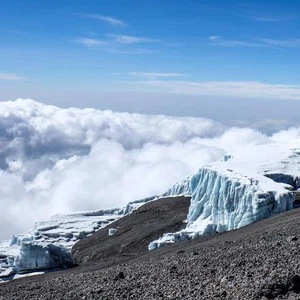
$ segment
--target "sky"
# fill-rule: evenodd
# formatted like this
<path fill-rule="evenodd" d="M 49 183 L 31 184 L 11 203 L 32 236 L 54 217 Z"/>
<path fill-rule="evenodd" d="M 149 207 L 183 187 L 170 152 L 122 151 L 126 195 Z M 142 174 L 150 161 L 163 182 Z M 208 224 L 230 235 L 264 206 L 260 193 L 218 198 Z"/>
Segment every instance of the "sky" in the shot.
<path fill-rule="evenodd" d="M 219 0 L 209 1 L 157 0 L 149 1 L 117 0 L 87 1 L 47 0 L 43 1 L 23 0 L 0 0 L 0 101 L 13 100 L 19 97 L 29 98 L 63 107 L 73 106 L 82 107 L 88 106 L 121 111 L 199 116 L 214 118 L 224 121 L 221 114 L 217 115 L 214 108 L 227 103 L 238 111 L 243 121 L 247 119 L 243 103 L 253 103 L 251 114 L 269 107 L 272 99 L 277 107 L 299 107 L 300 93 L 299 75 L 300 59 L 299 55 L 300 41 L 298 30 L 300 23 L 300 2 L 295 0 L 278 1 L 223 1 Z M 172 109 L 179 99 L 187 103 L 182 112 L 182 106 Z M 287 114 L 282 119 L 294 118 Z M 195 109 L 195 103 L 199 103 L 199 109 Z M 234 122 L 235 115 L 229 121 Z"/>

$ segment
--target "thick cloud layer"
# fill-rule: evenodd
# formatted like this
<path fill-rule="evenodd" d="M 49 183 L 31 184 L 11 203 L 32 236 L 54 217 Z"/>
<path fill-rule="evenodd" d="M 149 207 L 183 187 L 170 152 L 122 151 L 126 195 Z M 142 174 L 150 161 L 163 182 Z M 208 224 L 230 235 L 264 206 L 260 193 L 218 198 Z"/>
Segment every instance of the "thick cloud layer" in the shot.
<path fill-rule="evenodd" d="M 35 221 L 48 218 L 51 214 L 114 207 L 123 205 L 130 201 L 163 192 L 175 183 L 194 172 L 202 166 L 221 157 L 226 153 L 246 149 L 248 145 L 268 143 L 273 139 L 294 138 L 299 135 L 299 130 L 295 129 L 277 134 L 272 138 L 251 129 L 227 128 L 220 123 L 205 119 L 195 118 L 181 118 L 120 113 L 90 109 L 61 109 L 53 106 L 49 106 L 30 100 L 18 99 L 16 102 L 0 102 L 0 197 L 1 201 L 0 222 L 0 239 L 7 238 L 12 234 L 26 231 Z"/>

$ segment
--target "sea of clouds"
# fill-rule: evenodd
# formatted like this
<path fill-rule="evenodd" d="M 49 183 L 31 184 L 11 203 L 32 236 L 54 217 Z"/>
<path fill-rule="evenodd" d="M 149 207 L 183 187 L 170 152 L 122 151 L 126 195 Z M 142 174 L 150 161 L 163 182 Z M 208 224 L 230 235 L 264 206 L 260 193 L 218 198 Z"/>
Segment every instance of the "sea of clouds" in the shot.
<path fill-rule="evenodd" d="M 143 115 L 86 109 L 70 108 L 64 109 L 47 105 L 28 99 L 19 99 L 15 101 L 0 102 L 0 201 L 1 205 L 0 216 L 0 240 L 8 238 L 13 234 L 24 232 L 33 226 L 35 221 L 44 220 L 57 213 L 65 213 L 123 206 L 129 201 L 143 198 L 163 192 L 178 181 L 195 172 L 203 165 L 221 158 L 224 154 L 236 151 L 247 151 L 248 147 L 259 144 L 269 143 L 273 141 L 300 138 L 299 129 L 293 128 L 268 136 L 252 129 L 235 127 L 229 128 L 220 123 L 208 119 L 184 117 L 171 117 L 160 115 Z"/>

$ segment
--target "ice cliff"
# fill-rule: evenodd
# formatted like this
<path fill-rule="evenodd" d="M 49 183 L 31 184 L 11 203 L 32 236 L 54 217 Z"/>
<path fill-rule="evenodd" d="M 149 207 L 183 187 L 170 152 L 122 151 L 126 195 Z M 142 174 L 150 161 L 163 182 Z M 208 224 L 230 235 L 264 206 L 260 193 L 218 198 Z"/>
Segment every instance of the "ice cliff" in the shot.
<path fill-rule="evenodd" d="M 203 235 L 232 230 L 248 225 L 254 222 L 278 213 L 293 209 L 294 193 L 299 187 L 300 180 L 297 174 L 300 174 L 300 153 L 293 149 L 292 153 L 284 154 L 282 159 L 268 164 L 266 160 L 260 160 L 259 157 L 255 160 L 241 162 L 239 156 L 235 158 L 229 155 L 209 166 L 200 169 L 199 172 L 191 176 L 185 180 L 176 184 L 168 191 L 164 194 L 165 196 L 186 195 L 191 196 L 191 203 L 187 219 L 187 225 L 185 229 L 175 233 L 166 233 L 160 238 L 149 244 L 149 251 L 169 243 L 173 243 L 181 240 L 190 239 Z"/>
<path fill-rule="evenodd" d="M 36 223 L 34 228 L 26 234 L 15 236 L 9 241 L 0 242 L 0 282 L 20 277 L 20 274 L 24 274 L 32 272 L 42 271 L 65 268 L 73 265 L 73 261 L 71 253 L 71 247 L 79 240 L 93 233 L 134 210 L 144 203 L 155 199 L 155 197 L 150 197 L 145 199 L 128 203 L 125 207 L 103 210 L 70 214 L 62 214 L 53 216 L 50 220 Z"/>

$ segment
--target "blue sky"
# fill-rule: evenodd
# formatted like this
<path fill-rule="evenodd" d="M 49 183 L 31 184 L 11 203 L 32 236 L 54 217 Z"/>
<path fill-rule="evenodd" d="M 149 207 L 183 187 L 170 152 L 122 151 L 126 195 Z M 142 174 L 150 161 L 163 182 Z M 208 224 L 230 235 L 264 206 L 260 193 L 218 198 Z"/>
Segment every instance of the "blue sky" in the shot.
<path fill-rule="evenodd" d="M 102 97 L 104 92 L 147 93 L 172 94 L 215 97 L 234 97 L 300 100 L 299 70 L 300 66 L 300 35 L 297 31 L 300 27 L 300 2 L 296 0 L 276 1 L 226 1 L 140 0 L 81 1 L 53 0 L 36 1 L 30 0 L 0 0 L 0 100 L 6 100 L 18 97 L 36 97 L 47 102 L 54 94 L 59 96 L 60 101 L 87 92 L 95 98 Z"/>

